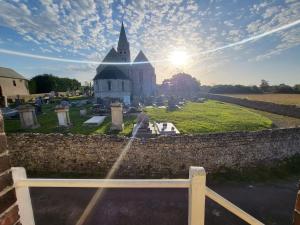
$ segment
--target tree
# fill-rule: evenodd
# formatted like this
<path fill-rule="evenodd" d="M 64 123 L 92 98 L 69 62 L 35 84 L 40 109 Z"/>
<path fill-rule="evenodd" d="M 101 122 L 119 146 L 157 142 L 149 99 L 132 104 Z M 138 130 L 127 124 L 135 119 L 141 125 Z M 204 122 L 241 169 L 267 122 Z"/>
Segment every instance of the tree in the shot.
<path fill-rule="evenodd" d="M 274 92 L 277 93 L 294 93 L 294 89 L 290 86 L 285 84 L 281 84 L 277 86 L 274 86 L 274 90 L 275 88 Z"/>
<path fill-rule="evenodd" d="M 209 91 L 210 93 L 223 94 L 240 94 L 257 93 L 261 93 L 261 91 L 257 86 L 253 86 L 235 85 L 216 85 L 212 87 L 211 87 Z"/>
<path fill-rule="evenodd" d="M 269 81 L 267 81 L 263 79 L 261 81 L 260 87 L 263 92 L 269 92 L 270 90 L 270 86 L 268 82 Z"/>
<path fill-rule="evenodd" d="M 172 76 L 172 78 L 164 80 L 160 88 L 162 93 L 160 94 L 163 94 L 167 96 L 174 96 L 186 98 L 192 97 L 196 95 L 197 95 L 200 90 L 200 81 L 188 74 L 184 73 L 180 73 Z"/>
<path fill-rule="evenodd" d="M 295 93 L 300 93 L 300 84 L 296 84 L 293 88 Z"/>
<path fill-rule="evenodd" d="M 55 76 L 51 74 L 44 74 L 42 75 L 38 75 L 32 78 L 29 82 L 29 89 L 31 94 L 40 93 L 48 93 L 52 91 L 62 92 L 78 90 L 81 86 L 80 82 L 75 79 L 66 78 L 62 78 Z"/>

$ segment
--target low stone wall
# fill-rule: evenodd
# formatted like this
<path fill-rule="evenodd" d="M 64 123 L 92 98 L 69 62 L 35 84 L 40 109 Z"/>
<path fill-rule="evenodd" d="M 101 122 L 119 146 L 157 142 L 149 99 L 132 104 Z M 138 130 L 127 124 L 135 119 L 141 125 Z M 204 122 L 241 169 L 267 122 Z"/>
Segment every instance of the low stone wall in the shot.
<path fill-rule="evenodd" d="M 300 118 L 300 108 L 299 108 L 294 105 L 289 105 L 277 104 L 269 102 L 250 100 L 241 98 L 237 98 L 228 96 L 213 94 L 209 94 L 205 93 L 200 95 L 205 98 L 221 101 L 224 102 L 231 103 L 246 107 L 264 111 L 281 115 L 293 117 Z"/>
<path fill-rule="evenodd" d="M 196 166 L 203 166 L 209 172 L 216 171 L 223 167 L 240 169 L 239 168 L 249 167 L 267 163 L 271 164 L 277 161 L 294 155 L 300 152 L 300 128 L 293 128 L 289 129 L 283 129 L 267 130 L 255 132 L 243 132 L 223 133 L 199 135 L 187 135 L 168 137 L 161 137 L 143 140 L 141 139 L 134 139 L 128 151 L 121 161 L 116 177 L 129 177 L 133 178 L 146 177 L 188 177 L 188 169 L 191 165 Z M 8 136 L 8 143 L 13 166 L 24 166 L 28 171 L 42 172 L 99 174 L 97 175 L 105 176 L 117 159 L 128 143 L 130 139 L 121 137 L 93 135 L 88 136 L 82 135 L 42 134 L 35 134 L 24 133 L 20 134 L 13 134 Z"/>

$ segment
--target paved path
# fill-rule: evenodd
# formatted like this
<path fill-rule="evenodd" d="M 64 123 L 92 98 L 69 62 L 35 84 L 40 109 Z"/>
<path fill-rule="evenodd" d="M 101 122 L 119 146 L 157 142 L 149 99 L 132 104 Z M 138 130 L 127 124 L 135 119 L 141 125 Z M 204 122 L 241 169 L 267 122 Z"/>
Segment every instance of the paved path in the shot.
<path fill-rule="evenodd" d="M 165 225 L 187 225 L 188 192 L 184 189 L 110 189 L 105 192 L 102 199 L 97 205 L 86 225 Z M 264 184 L 223 184 L 210 187 L 266 224 L 277 225 L 286 225 L 291 224 L 292 215 L 297 189 L 297 178 L 289 181 Z M 39 188 L 32 188 L 31 191 L 33 206 L 35 214 L 36 225 L 74 225 L 85 207 L 96 189 Z M 246 224 L 222 208 L 211 201 L 207 199 L 206 208 L 206 225 L 241 225 Z"/>

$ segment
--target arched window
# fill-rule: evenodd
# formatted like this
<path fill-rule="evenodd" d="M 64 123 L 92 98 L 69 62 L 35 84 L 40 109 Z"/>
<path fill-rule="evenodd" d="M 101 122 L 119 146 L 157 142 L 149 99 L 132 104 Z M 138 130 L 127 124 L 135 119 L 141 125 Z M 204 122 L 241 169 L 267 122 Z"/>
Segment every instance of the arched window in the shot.
<path fill-rule="evenodd" d="M 122 91 L 125 91 L 125 88 L 124 81 L 122 81 Z"/>
<path fill-rule="evenodd" d="M 13 85 L 16 86 L 16 82 L 17 81 L 13 80 Z"/>
<path fill-rule="evenodd" d="M 108 91 L 111 91 L 111 81 L 109 81 L 107 82 L 108 86 Z"/>
<path fill-rule="evenodd" d="M 139 71 L 139 83 L 142 84 L 143 82 L 143 72 L 141 71 Z"/>

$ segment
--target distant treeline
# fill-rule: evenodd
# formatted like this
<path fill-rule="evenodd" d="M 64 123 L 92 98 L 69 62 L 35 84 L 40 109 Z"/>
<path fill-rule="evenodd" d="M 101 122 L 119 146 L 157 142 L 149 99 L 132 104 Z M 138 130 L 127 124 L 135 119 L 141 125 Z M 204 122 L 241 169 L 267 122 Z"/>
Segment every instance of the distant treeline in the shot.
<path fill-rule="evenodd" d="M 29 80 L 29 90 L 31 94 L 46 93 L 48 93 L 52 91 L 58 92 L 62 92 L 78 90 L 81 86 L 80 82 L 75 79 L 65 78 L 58 77 L 51 74 L 41 74 L 43 75 L 38 75 Z"/>
<path fill-rule="evenodd" d="M 261 86 L 254 86 L 234 85 L 224 85 L 206 86 L 202 89 L 207 91 L 206 92 L 218 94 L 230 94 L 237 93 L 244 94 L 244 93 L 248 94 L 254 93 L 252 94 L 258 93 L 256 94 L 263 93 L 288 93 L 293 94 L 291 93 L 299 94 L 300 92 L 300 84 L 294 85 L 295 86 L 290 86 L 285 84 L 275 85 L 269 85 L 267 81 L 263 80 L 262 81 L 260 85 Z"/>

